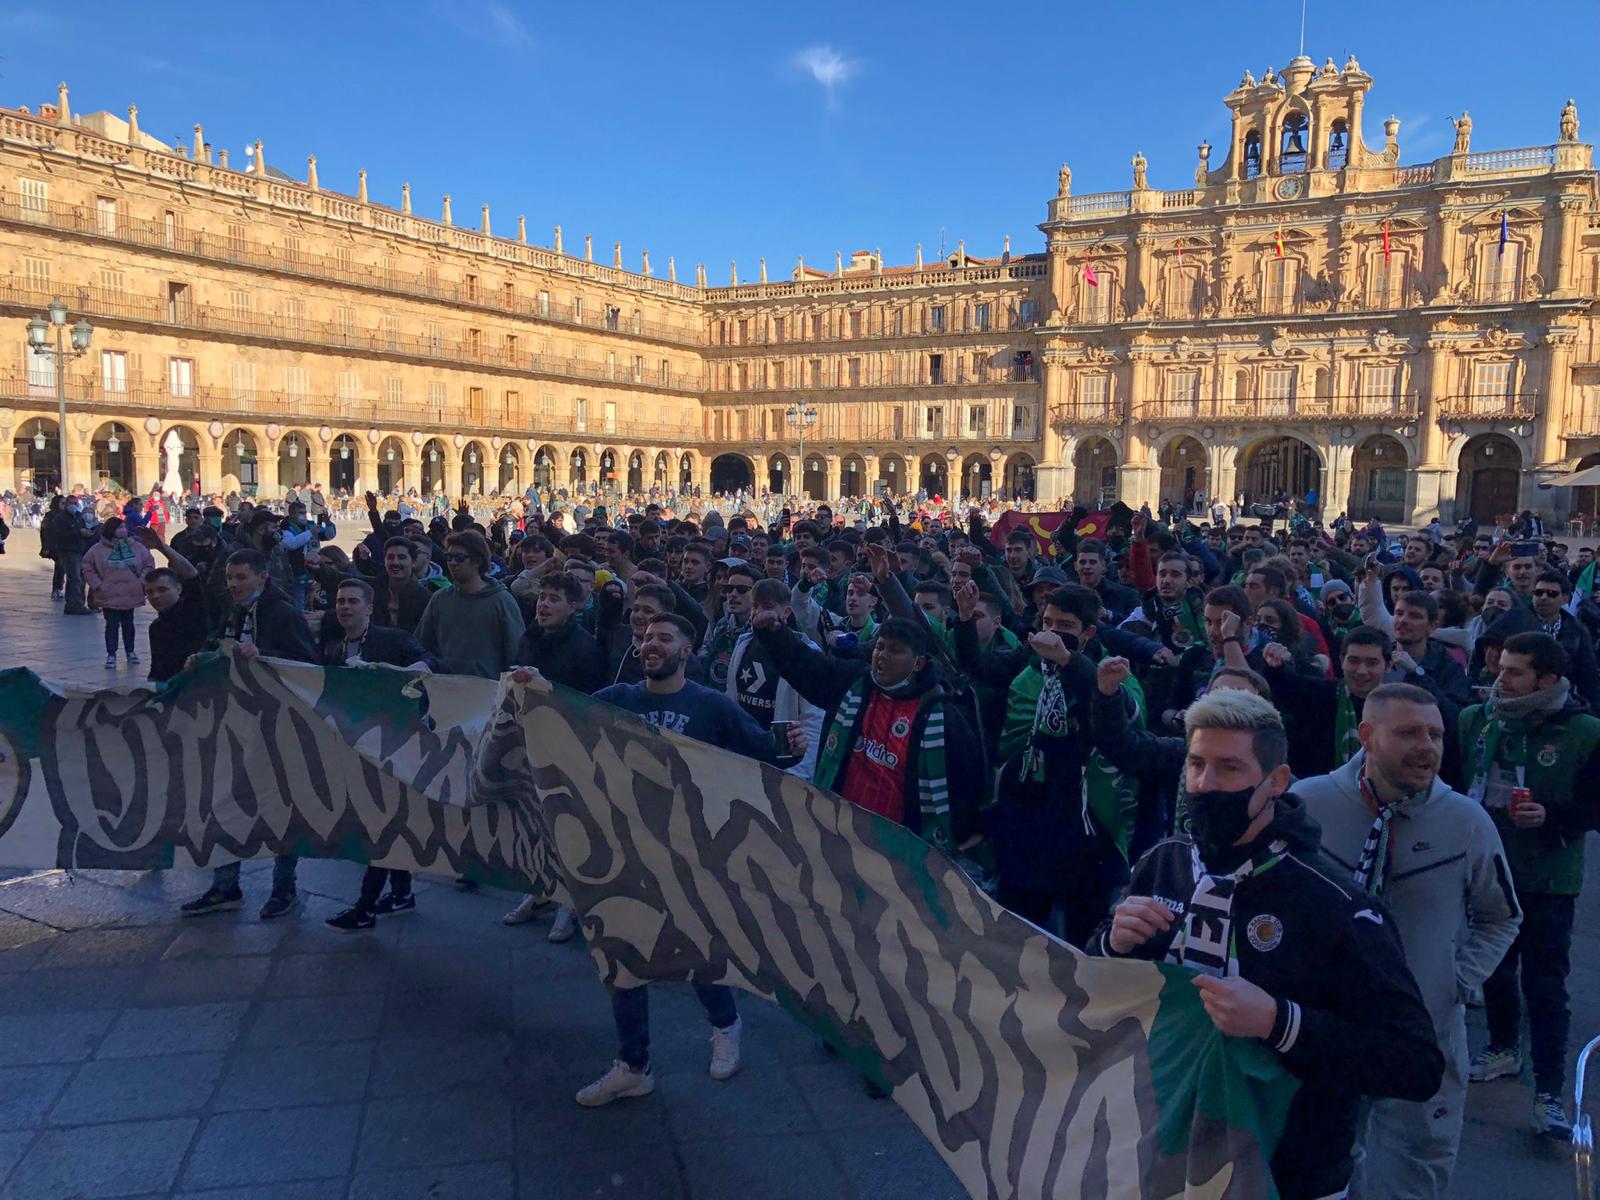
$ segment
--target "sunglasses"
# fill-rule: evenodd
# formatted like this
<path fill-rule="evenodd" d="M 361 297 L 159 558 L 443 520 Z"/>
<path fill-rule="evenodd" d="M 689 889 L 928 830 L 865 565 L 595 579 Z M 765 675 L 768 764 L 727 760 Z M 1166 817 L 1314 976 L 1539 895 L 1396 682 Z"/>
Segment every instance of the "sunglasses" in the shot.
<path fill-rule="evenodd" d="M 449 553 L 445 556 L 448 563 L 462 563 L 471 561 L 471 556 L 463 553 Z"/>
<path fill-rule="evenodd" d="M 744 594 L 750 592 L 753 588 L 749 585 L 735 585 L 730 584 L 722 586 L 721 590 L 723 594 Z"/>
<path fill-rule="evenodd" d="M 1534 598 L 1558 598 L 1564 594 L 1558 590 L 1548 589 L 1541 589 L 1535 588 L 1532 593 Z"/>

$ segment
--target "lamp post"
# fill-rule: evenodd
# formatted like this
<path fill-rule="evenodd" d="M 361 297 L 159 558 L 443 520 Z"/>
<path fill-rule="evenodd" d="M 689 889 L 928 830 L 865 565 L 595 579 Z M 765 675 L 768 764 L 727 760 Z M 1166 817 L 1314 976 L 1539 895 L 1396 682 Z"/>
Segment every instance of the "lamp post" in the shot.
<path fill-rule="evenodd" d="M 818 411 L 814 405 L 802 405 L 797 403 L 789 406 L 785 413 L 787 422 L 791 426 L 796 428 L 798 437 L 798 447 L 797 468 L 799 475 L 797 495 L 805 499 L 804 474 L 804 451 L 806 431 L 808 427 L 815 425 L 818 419 Z"/>
<path fill-rule="evenodd" d="M 71 350 L 67 349 L 64 343 L 68 313 L 66 303 L 57 297 L 50 304 L 47 317 L 35 317 L 28 325 L 28 340 L 34 354 L 52 358 L 58 405 L 58 490 L 63 494 L 68 494 L 65 368 L 69 358 L 81 357 L 89 349 L 94 328 L 82 317 L 70 329 Z M 55 335 L 53 348 L 48 342 L 52 326 Z"/>

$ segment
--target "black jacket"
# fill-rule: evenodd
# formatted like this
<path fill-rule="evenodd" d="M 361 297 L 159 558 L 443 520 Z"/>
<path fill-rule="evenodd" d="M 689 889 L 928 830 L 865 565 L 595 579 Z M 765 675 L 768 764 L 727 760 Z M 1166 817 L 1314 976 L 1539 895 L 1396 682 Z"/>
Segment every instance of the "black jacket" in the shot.
<path fill-rule="evenodd" d="M 518 645 L 516 660 L 518 665 L 533 667 L 552 682 L 585 693 L 592 693 L 614 681 L 608 677 L 607 658 L 594 638 L 573 619 L 552 633 L 547 633 L 535 624 L 528 625 Z"/>
<path fill-rule="evenodd" d="M 437 661 L 412 634 L 404 630 L 378 625 L 374 616 L 360 645 L 361 662 L 406 667 L 420 662 L 429 670 L 437 670 Z M 344 666 L 344 633 L 330 612 L 324 617 L 320 640 L 323 662 L 329 666 Z"/>
<path fill-rule="evenodd" d="M 1266 1043 L 1301 1082 L 1271 1165 L 1281 1200 L 1309 1200 L 1338 1193 L 1348 1184 L 1359 1107 L 1363 1096 L 1424 1102 L 1433 1096 L 1442 1081 L 1444 1062 L 1429 1015 L 1405 961 L 1399 936 L 1381 902 L 1361 893 L 1342 871 L 1319 854 L 1320 831 L 1293 794 L 1279 797 L 1277 817 L 1257 842 L 1287 841 L 1286 856 L 1272 868 L 1238 883 L 1231 918 L 1240 975 L 1278 999 L 1278 1019 Z M 1133 957 L 1161 961 L 1180 928 L 1195 886 L 1191 842 L 1174 837 L 1156 845 L 1135 867 L 1129 894 L 1155 897 L 1179 915 L 1172 927 L 1135 950 Z M 1092 954 L 1109 954 L 1109 918 L 1085 948 Z"/>
<path fill-rule="evenodd" d="M 253 606 L 253 640 L 258 653 L 263 656 L 279 658 L 314 664 L 320 662 L 320 656 L 304 614 L 286 594 L 268 582 Z M 224 623 L 223 637 L 238 639 L 249 609 L 233 606 Z"/>

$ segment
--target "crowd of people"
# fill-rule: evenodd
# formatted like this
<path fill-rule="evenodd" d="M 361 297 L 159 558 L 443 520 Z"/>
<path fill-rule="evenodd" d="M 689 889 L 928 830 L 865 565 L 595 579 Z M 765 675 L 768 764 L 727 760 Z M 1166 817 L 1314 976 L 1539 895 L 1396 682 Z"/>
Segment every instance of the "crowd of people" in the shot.
<path fill-rule="evenodd" d="M 43 532 L 65 613 L 104 612 L 108 667 L 136 661 L 131 611 L 150 603 L 149 679 L 170 680 L 196 652 L 231 638 L 243 652 L 344 668 L 369 662 L 488 678 L 529 671 L 627 710 L 653 725 L 773 764 L 905 827 L 950 855 L 1003 906 L 1092 954 L 1164 960 L 1190 967 L 1207 1014 L 1222 1033 L 1258 1039 L 1302 1082 L 1271 1168 L 1283 1197 L 1443 1197 L 1455 1160 L 1468 1082 L 1522 1075 L 1525 1005 L 1537 1132 L 1565 1136 L 1569 955 L 1587 831 L 1600 826 L 1600 802 L 1580 782 L 1600 769 L 1594 554 L 1549 540 L 1429 527 L 1398 539 L 1373 525 L 1217 521 L 1199 504 L 1063 518 L 1047 542 L 1026 525 L 990 536 L 999 508 L 899 507 L 889 501 L 742 511 L 641 502 L 616 513 L 595 502 L 492 513 L 409 511 L 366 495 L 366 534 L 346 555 L 326 507 L 190 507 L 170 539 L 136 505 L 102 519 L 72 499 L 52 501 Z M 620 1049 L 611 1068 L 576 1097 L 590 1107 L 652 1091 L 647 993 L 638 989 L 611 993 Z M 408 874 L 371 867 L 333 928 L 356 933 L 417 907 Z M 712 1028 L 711 1076 L 723 1080 L 739 1069 L 741 1024 L 731 991 L 696 987 Z M 242 906 L 237 864 L 183 909 L 195 916 Z M 295 907 L 295 859 L 278 859 L 262 919 Z M 1489 1043 L 1468 1057 L 1466 1004 L 1486 1005 Z M 549 907 L 531 896 L 504 918 L 519 925 Z M 548 936 L 570 939 L 580 922 L 558 910 Z"/>

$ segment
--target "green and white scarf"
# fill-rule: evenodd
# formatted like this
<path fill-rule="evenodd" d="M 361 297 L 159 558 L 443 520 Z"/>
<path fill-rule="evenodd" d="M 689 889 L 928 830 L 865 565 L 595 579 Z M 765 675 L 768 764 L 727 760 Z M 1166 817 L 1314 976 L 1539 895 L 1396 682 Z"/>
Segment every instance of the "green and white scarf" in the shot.
<path fill-rule="evenodd" d="M 1347 685 L 1341 683 L 1339 687 L 1335 723 L 1334 766 L 1339 767 L 1350 761 L 1361 748 L 1358 729 L 1359 723 Z"/>

